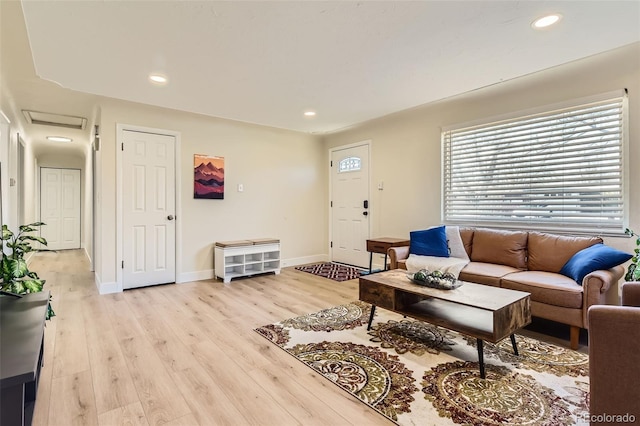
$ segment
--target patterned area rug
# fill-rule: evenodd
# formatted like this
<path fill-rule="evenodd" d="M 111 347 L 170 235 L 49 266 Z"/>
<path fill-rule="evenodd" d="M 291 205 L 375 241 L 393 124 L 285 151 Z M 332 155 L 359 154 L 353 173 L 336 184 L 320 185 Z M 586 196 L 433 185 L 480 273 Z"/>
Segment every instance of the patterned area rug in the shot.
<path fill-rule="evenodd" d="M 484 353 L 487 379 L 481 379 L 478 368 L 476 342 L 457 333 L 425 323 L 404 318 L 400 315 L 381 309 L 377 309 L 371 331 L 366 330 L 371 306 L 357 300 L 348 304 L 257 328 L 257 332 L 388 418 L 401 425 L 441 425 L 462 424 L 485 425 L 572 425 L 580 422 L 588 414 L 588 355 L 519 335 L 517 339 L 520 356 L 514 356 L 509 338 L 495 345 L 485 342 Z"/>
<path fill-rule="evenodd" d="M 336 263 L 326 262 L 317 264 L 301 266 L 294 268 L 298 270 L 327 278 L 337 281 L 345 281 L 360 277 L 361 272 L 362 270 L 358 268 Z"/>

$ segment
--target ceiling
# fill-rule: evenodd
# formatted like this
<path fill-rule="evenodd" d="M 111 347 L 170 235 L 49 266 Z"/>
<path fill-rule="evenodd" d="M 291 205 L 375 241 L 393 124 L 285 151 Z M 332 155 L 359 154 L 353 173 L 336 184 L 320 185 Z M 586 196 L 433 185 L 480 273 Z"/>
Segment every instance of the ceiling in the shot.
<path fill-rule="evenodd" d="M 91 117 L 102 96 L 286 129 L 319 134 L 343 129 L 361 122 L 501 82 L 621 46 L 640 41 L 640 1 L 332 1 L 257 2 L 177 1 L 22 1 L 24 19 L 3 30 L 3 51 L 7 32 L 15 39 L 10 52 L 20 58 L 2 62 L 3 70 L 11 66 L 9 90 L 14 107 Z M 560 12 L 564 18 L 556 25 L 541 31 L 532 29 L 531 21 L 550 12 Z M 164 87 L 151 84 L 147 77 L 152 71 L 164 74 L 170 79 Z M 2 2 L 2 9 L 19 16 L 20 7 Z M 314 118 L 302 115 L 308 109 L 318 112 Z M 47 99 L 40 95 L 47 90 Z"/>

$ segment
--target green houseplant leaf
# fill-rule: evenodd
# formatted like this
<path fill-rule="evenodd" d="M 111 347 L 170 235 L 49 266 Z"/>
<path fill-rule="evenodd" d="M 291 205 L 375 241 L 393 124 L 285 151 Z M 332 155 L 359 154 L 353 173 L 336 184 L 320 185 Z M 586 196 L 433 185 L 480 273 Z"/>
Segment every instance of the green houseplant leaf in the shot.
<path fill-rule="evenodd" d="M 42 291 L 45 282 L 44 280 L 34 279 L 29 279 L 31 280 L 26 280 L 22 281 L 27 293 L 33 293 Z"/>
<path fill-rule="evenodd" d="M 3 291 L 18 294 L 25 294 L 43 291 L 42 290 L 46 281 L 39 278 L 38 274 L 29 270 L 28 265 L 23 256 L 27 253 L 39 250 L 31 245 L 36 242 L 46 247 L 47 243 L 45 238 L 28 234 L 37 231 L 40 226 L 44 225 L 43 221 L 29 224 L 19 226 L 19 232 L 16 234 L 9 230 L 7 226 L 3 225 L 0 238 L 3 244 L 0 261 L 0 289 Z M 46 319 L 56 316 L 49 302 Z M 5 253 L 5 248 L 9 250 L 9 253 Z"/>
<path fill-rule="evenodd" d="M 2 231 L 2 235 L 1 239 L 4 240 L 2 241 L 11 239 L 12 236 L 13 238 L 13 233 L 5 226 L 3 226 Z"/>
<path fill-rule="evenodd" d="M 5 257 L 3 264 L 3 279 L 6 275 L 9 281 L 15 278 L 16 279 L 24 277 L 28 272 L 28 267 L 26 261 L 23 259 L 11 259 Z"/>
<path fill-rule="evenodd" d="M 631 229 L 627 228 L 624 233 L 632 237 L 636 237 L 635 244 L 636 242 L 636 247 L 634 250 L 634 255 L 631 259 L 631 263 L 629 265 L 626 273 L 624 277 L 625 281 L 640 281 L 640 269 L 639 265 L 640 253 L 640 236 Z"/>
<path fill-rule="evenodd" d="M 42 237 L 29 235 L 24 235 L 19 239 L 22 241 L 26 240 L 35 241 L 46 246 L 48 244 L 46 240 Z"/>

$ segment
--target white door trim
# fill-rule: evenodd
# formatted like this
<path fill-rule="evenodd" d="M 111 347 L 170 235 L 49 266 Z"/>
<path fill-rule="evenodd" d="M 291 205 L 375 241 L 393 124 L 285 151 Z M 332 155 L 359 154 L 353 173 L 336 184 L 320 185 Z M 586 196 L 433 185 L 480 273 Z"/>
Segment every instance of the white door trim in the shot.
<path fill-rule="evenodd" d="M 331 171 L 331 160 L 334 152 L 337 151 L 356 147 L 366 145 L 368 148 L 368 164 L 369 168 L 368 185 L 368 199 L 371 204 L 371 182 L 373 174 L 371 156 L 372 158 L 372 139 L 366 140 L 354 143 L 333 147 L 329 149 L 328 154 L 329 161 L 328 162 L 329 186 L 328 213 L 329 222 L 328 231 L 328 245 L 329 261 L 333 260 L 333 249 L 331 246 L 333 231 L 332 233 L 333 211 L 331 206 L 333 187 L 333 175 Z M 373 209 L 369 208 L 368 233 L 371 236 L 373 217 Z"/>
<path fill-rule="evenodd" d="M 177 284 L 182 270 L 182 237 L 181 190 L 180 180 L 181 172 L 180 148 L 181 140 L 181 133 L 175 131 L 132 125 L 128 124 L 116 123 L 116 187 L 117 189 L 116 200 L 116 276 L 117 292 L 123 292 L 123 272 L 121 267 L 123 259 L 123 203 L 122 196 L 123 190 L 122 171 L 123 161 L 122 155 L 123 131 L 130 131 L 157 134 L 160 135 L 173 136 L 175 139 L 175 170 L 176 224 L 175 279 Z"/>

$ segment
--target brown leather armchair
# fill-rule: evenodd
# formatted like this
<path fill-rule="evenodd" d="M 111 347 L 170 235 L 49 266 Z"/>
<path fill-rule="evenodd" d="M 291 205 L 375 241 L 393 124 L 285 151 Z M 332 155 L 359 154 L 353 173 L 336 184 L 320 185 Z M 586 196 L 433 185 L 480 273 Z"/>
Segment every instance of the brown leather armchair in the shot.
<path fill-rule="evenodd" d="M 625 424 L 640 422 L 640 282 L 627 282 L 622 285 L 622 306 L 598 305 L 591 306 L 588 311 L 589 336 L 590 414 L 592 423 Z M 634 415 L 634 420 L 629 419 Z M 621 416 L 627 415 L 626 419 Z"/>

